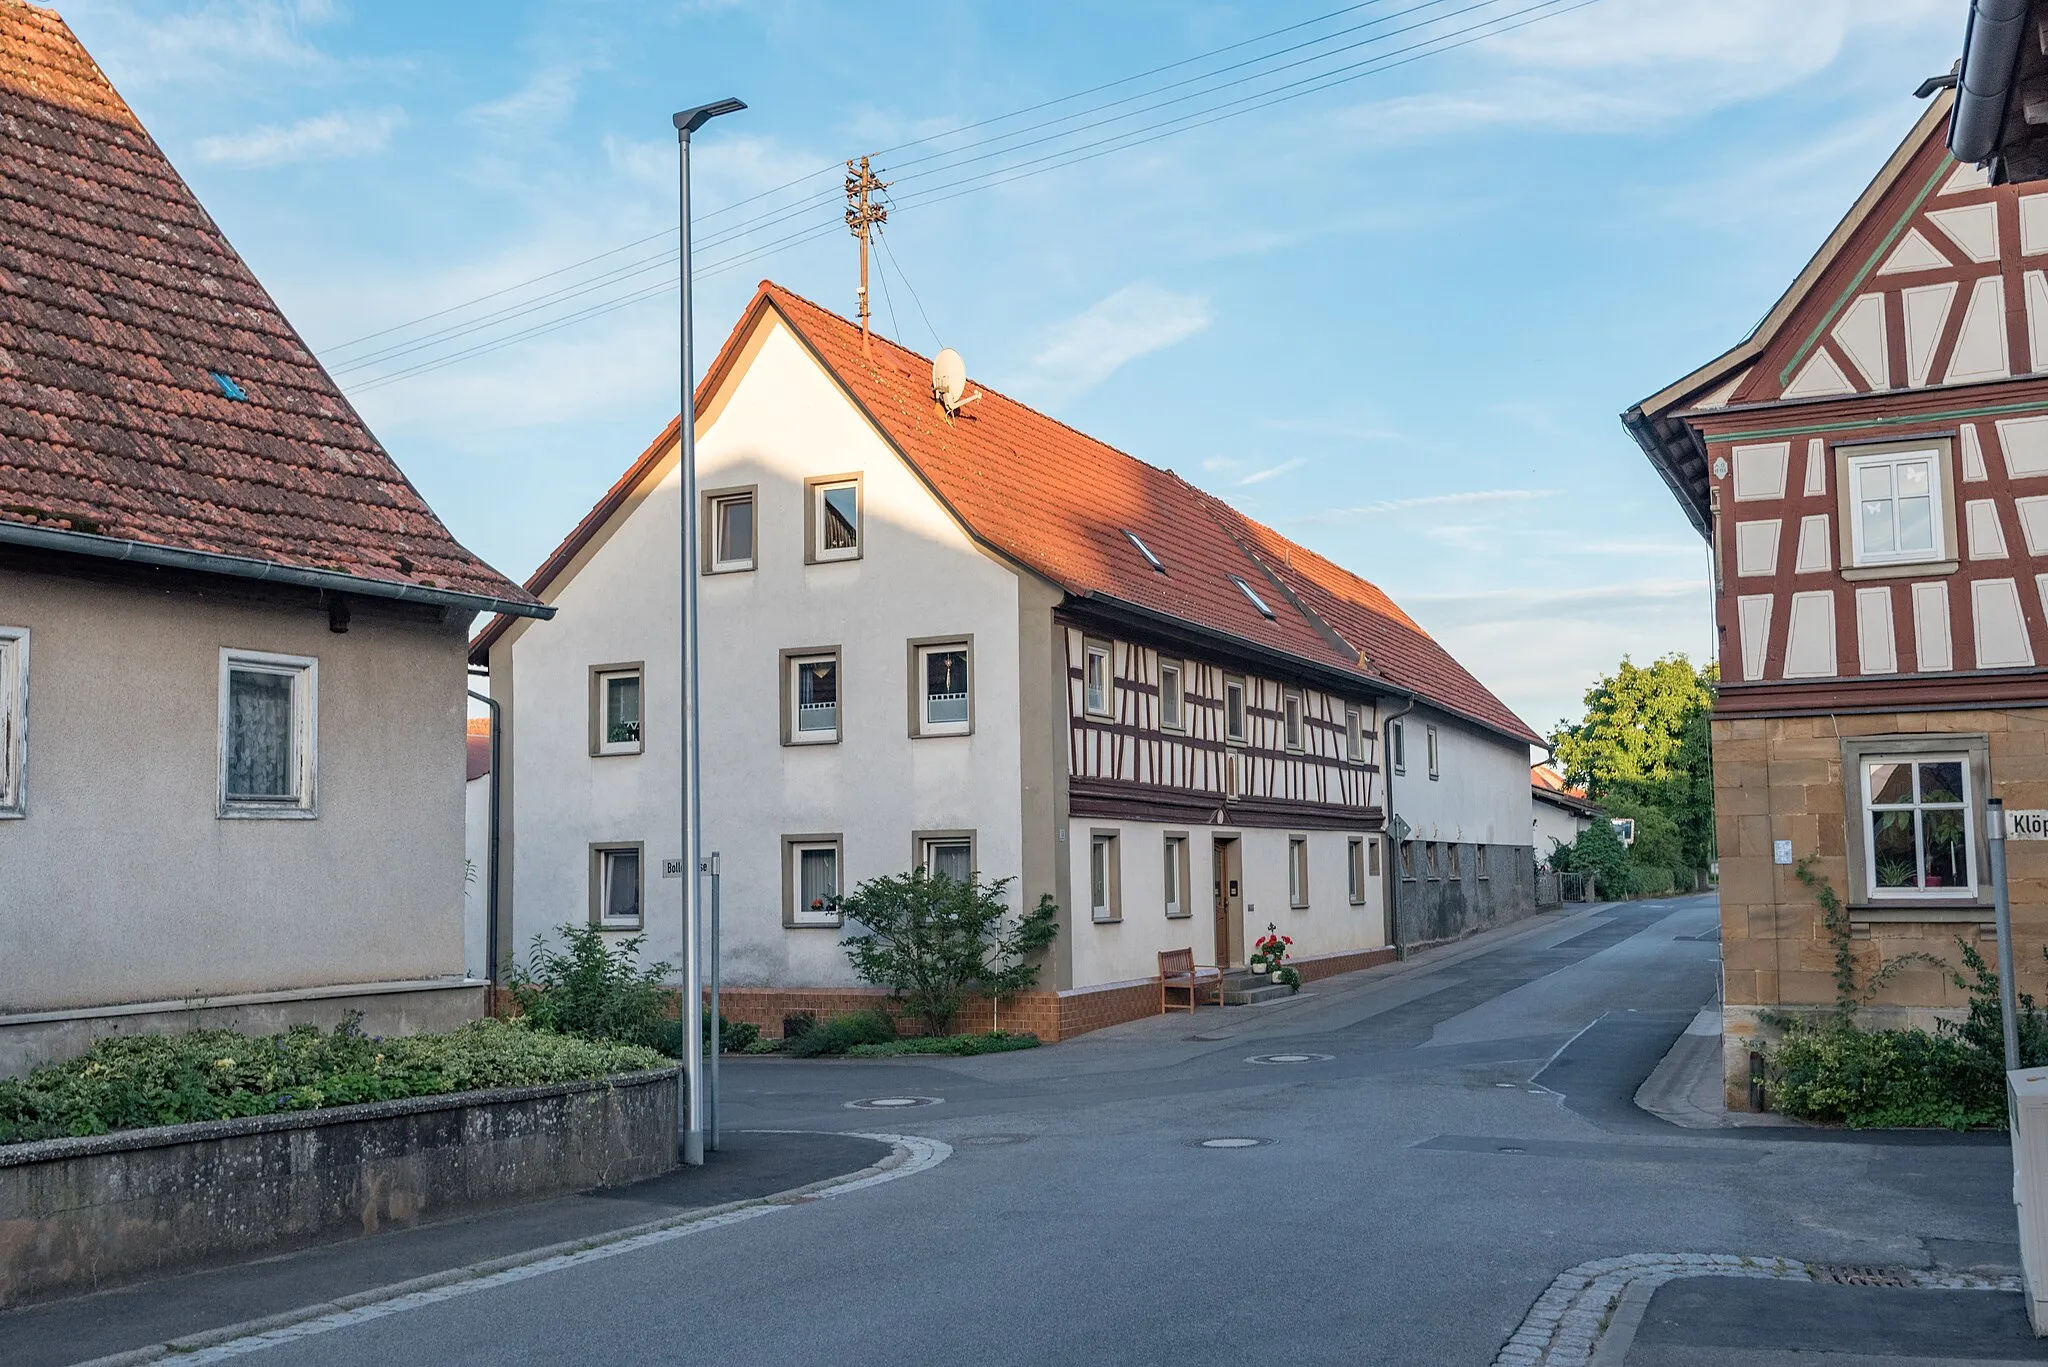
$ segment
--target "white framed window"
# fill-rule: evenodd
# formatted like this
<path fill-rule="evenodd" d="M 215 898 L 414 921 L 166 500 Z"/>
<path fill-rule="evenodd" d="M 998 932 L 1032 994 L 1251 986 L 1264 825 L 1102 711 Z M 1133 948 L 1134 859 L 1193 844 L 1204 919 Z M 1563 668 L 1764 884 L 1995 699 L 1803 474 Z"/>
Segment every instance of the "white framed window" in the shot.
<path fill-rule="evenodd" d="M 0 627 L 0 819 L 19 818 L 26 816 L 27 729 L 29 686 L 28 668 L 30 633 L 28 628 Z"/>
<path fill-rule="evenodd" d="M 825 562 L 860 558 L 862 551 L 862 485 L 858 476 L 842 476 L 811 481 L 808 487 L 809 499 L 807 518 L 809 525 L 808 558 L 813 562 Z"/>
<path fill-rule="evenodd" d="M 930 877 L 945 877 L 964 884 L 973 882 L 975 877 L 974 837 L 971 832 L 937 832 L 918 834 L 918 863 Z"/>
<path fill-rule="evenodd" d="M 1363 837 L 1349 837 L 1347 844 L 1347 881 L 1348 899 L 1351 905 L 1360 905 L 1365 902 L 1368 882 L 1367 867 L 1367 840 Z"/>
<path fill-rule="evenodd" d="M 705 572 L 710 573 L 728 573 L 754 570 L 756 563 L 756 494 L 754 489 L 720 490 L 705 494 L 706 513 L 704 526 L 705 550 Z"/>
<path fill-rule="evenodd" d="M 1405 730 L 1404 723 L 1398 719 L 1387 723 L 1387 743 L 1392 772 L 1396 775 L 1405 775 Z"/>
<path fill-rule="evenodd" d="M 1283 736 L 1285 750 L 1292 752 L 1301 752 L 1304 748 L 1303 700 L 1299 694 L 1291 693 L 1284 694 L 1282 702 Z"/>
<path fill-rule="evenodd" d="M 940 641 L 911 641 L 911 666 L 913 678 L 912 729 L 913 736 L 966 735 L 972 731 L 971 641 L 965 638 Z"/>
<path fill-rule="evenodd" d="M 1184 667 L 1181 662 L 1162 660 L 1160 664 L 1160 724 L 1163 729 L 1177 731 L 1185 730 L 1185 682 Z"/>
<path fill-rule="evenodd" d="M 1097 923 L 1113 922 L 1120 919 L 1120 841 L 1116 831 L 1091 831 L 1089 877 L 1091 917 Z"/>
<path fill-rule="evenodd" d="M 1432 782 L 1440 779 L 1440 751 L 1437 727 L 1429 724 L 1426 728 L 1426 744 L 1428 776 Z"/>
<path fill-rule="evenodd" d="M 1275 619 L 1274 612 L 1247 581 L 1237 576 L 1227 576 L 1260 615 L 1269 620 Z"/>
<path fill-rule="evenodd" d="M 1227 677 L 1224 682 L 1224 728 L 1226 741 L 1243 745 L 1247 739 L 1247 714 L 1246 685 L 1244 679 Z"/>
<path fill-rule="evenodd" d="M 1868 566 L 1944 560 L 1947 556 L 1940 451 L 1929 450 L 1851 456 L 1847 462 L 1851 510 L 1851 544 L 1855 566 Z"/>
<path fill-rule="evenodd" d="M 1182 918 L 1192 915 L 1192 905 L 1189 899 L 1190 877 L 1190 858 L 1188 836 L 1178 833 L 1167 833 L 1163 840 L 1163 863 L 1164 909 L 1167 918 Z"/>
<path fill-rule="evenodd" d="M 595 666 L 591 672 L 591 754 L 601 756 L 643 753 L 643 669 L 639 664 Z"/>
<path fill-rule="evenodd" d="M 224 648 L 220 655 L 219 702 L 219 815 L 224 818 L 310 818 L 316 814 L 315 800 L 317 737 L 317 661 L 310 658 Z"/>
<path fill-rule="evenodd" d="M 1861 756 L 1860 773 L 1865 827 L 1863 833 L 1865 885 L 1872 901 L 1975 897 L 1977 884 L 1977 809 L 1970 755 L 1960 752 Z"/>
<path fill-rule="evenodd" d="M 841 737 L 840 657 L 836 649 L 828 651 L 784 651 L 784 744 L 835 744 Z"/>
<path fill-rule="evenodd" d="M 641 929 L 643 925 L 643 845 L 635 842 L 595 844 L 591 848 L 591 923 L 603 929 Z"/>
<path fill-rule="evenodd" d="M 1241 798 L 1245 791 L 1245 755 L 1241 752 L 1233 750 L 1225 753 L 1223 758 L 1226 795 L 1229 799 Z"/>
<path fill-rule="evenodd" d="M 1361 710 L 1356 707 L 1347 707 L 1345 713 L 1345 753 L 1347 761 L 1354 764 L 1362 764 L 1365 759 L 1364 732 Z"/>
<path fill-rule="evenodd" d="M 842 894 L 841 871 L 843 840 L 838 833 L 784 836 L 784 925 L 792 927 L 816 926 L 835 927 L 842 923 L 841 900 Z"/>
<path fill-rule="evenodd" d="M 1112 716 L 1112 647 L 1106 643 L 1089 641 L 1084 646 L 1084 710 L 1089 716 L 1106 717 Z"/>
<path fill-rule="evenodd" d="M 1306 836 L 1290 836 L 1288 842 L 1288 877 L 1290 906 L 1299 909 L 1309 906 L 1308 853 L 1308 842 Z"/>

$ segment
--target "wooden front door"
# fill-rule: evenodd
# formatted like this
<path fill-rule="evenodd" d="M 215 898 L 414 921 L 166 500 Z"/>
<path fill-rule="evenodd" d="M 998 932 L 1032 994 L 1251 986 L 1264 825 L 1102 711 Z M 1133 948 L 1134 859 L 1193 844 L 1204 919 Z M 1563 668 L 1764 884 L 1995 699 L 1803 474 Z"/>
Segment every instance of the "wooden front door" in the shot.
<path fill-rule="evenodd" d="M 1240 841 L 1235 837 L 1217 837 L 1212 844 L 1215 932 L 1215 962 L 1220 968 L 1244 963 L 1243 906 L 1241 880 Z"/>

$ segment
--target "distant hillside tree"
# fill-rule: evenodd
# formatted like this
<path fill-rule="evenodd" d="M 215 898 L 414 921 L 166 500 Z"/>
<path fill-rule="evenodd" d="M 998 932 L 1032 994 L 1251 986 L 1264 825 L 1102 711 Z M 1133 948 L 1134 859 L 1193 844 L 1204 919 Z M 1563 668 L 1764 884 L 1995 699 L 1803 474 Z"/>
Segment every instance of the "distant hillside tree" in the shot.
<path fill-rule="evenodd" d="M 1579 723 L 1560 721 L 1550 741 L 1571 785 L 1584 787 L 1594 800 L 1617 808 L 1653 807 L 1676 826 L 1681 864 L 1704 868 L 1715 856 L 1712 770 L 1708 721 L 1718 684 L 1718 665 L 1696 669 L 1685 654 L 1674 654 L 1641 668 L 1625 657 L 1615 674 L 1600 679 L 1584 696 L 1586 713 Z"/>

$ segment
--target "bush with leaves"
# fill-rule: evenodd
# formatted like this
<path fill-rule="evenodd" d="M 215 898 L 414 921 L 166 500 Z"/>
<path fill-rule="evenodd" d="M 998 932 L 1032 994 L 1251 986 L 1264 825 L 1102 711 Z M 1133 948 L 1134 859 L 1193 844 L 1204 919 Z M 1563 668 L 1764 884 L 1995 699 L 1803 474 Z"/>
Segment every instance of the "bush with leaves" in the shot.
<path fill-rule="evenodd" d="M 644 1047 L 577 1039 L 532 1029 L 522 1022 L 484 1019 L 447 1034 L 376 1038 L 365 1036 L 354 1013 L 328 1034 L 306 1025 L 264 1038 L 217 1030 L 104 1038 L 78 1059 L 39 1068 L 22 1079 L 0 1079 L 0 1144 L 105 1133 L 116 1130 L 317 1109 L 348 1104 L 505 1087 L 541 1085 L 661 1067 L 668 1061 Z"/>
<path fill-rule="evenodd" d="M 515 965 L 508 988 L 522 1015 L 540 1029 L 596 1040 L 613 1040 L 658 1049 L 675 1057 L 681 1053 L 682 1023 L 671 1016 L 673 993 L 664 981 L 671 967 L 666 961 L 641 967 L 638 956 L 646 936 L 635 936 L 612 943 L 596 926 L 566 923 L 558 928 L 559 948 L 537 933 L 527 963 Z"/>
<path fill-rule="evenodd" d="M 1595 875 L 1599 894 L 1604 897 L 1625 897 L 1632 889 L 1629 852 L 1611 824 L 1605 820 L 1597 819 L 1568 846 L 1560 845 L 1553 855 L 1553 867 L 1577 873 Z M 1554 861 L 1560 854 L 1565 856 L 1565 864 L 1561 866 Z"/>
<path fill-rule="evenodd" d="M 1040 956 L 1057 934 L 1057 906 L 1046 896 L 1034 910 L 1011 920 L 1006 894 L 1010 880 L 957 879 L 916 869 L 907 874 L 868 879 L 842 900 L 843 915 L 863 929 L 843 943 L 853 967 L 861 979 L 888 988 L 894 1001 L 935 1035 L 946 1035 L 970 992 L 978 991 L 994 999 L 1032 986 L 1038 978 Z"/>
<path fill-rule="evenodd" d="M 866 1010 L 838 1016 L 816 1025 L 794 1038 L 785 1040 L 782 1052 L 789 1057 L 802 1058 L 844 1054 L 856 1046 L 885 1044 L 894 1041 L 897 1033 L 893 1020 L 881 1010 Z"/>

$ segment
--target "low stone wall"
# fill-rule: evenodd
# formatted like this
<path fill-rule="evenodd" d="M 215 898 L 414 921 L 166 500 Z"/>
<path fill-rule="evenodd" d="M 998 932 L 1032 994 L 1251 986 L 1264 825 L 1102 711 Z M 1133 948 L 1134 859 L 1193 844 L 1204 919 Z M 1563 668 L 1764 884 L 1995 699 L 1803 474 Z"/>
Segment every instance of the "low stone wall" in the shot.
<path fill-rule="evenodd" d="M 549 1086 L 455 1094 L 0 1147 L 0 1309 L 353 1236 L 440 1220 L 503 1204 L 636 1181 L 668 1171 L 677 1161 L 677 1074 L 659 1070 Z"/>
<path fill-rule="evenodd" d="M 1448 877 L 1451 857 L 1446 846 L 1439 846 L 1437 873 L 1429 873 L 1423 842 L 1413 841 L 1414 877 L 1402 876 L 1398 893 L 1402 944 L 1411 951 L 1454 942 L 1480 932 L 1511 924 L 1536 913 L 1534 860 L 1530 847 L 1490 845 L 1488 877 L 1477 877 L 1475 849 L 1468 844 L 1458 846 L 1459 878 Z"/>

